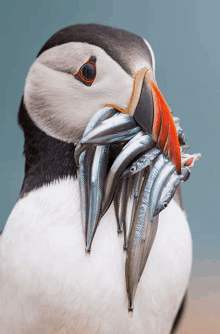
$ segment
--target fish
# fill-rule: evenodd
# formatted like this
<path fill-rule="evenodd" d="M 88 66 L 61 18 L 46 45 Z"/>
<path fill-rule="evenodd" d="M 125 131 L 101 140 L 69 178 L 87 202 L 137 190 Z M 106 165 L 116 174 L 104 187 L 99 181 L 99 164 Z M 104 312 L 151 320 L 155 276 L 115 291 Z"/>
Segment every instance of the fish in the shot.
<path fill-rule="evenodd" d="M 191 174 L 191 170 L 187 167 L 185 167 L 181 169 L 181 173 L 179 176 L 176 172 L 171 175 L 161 193 L 160 199 L 159 200 L 155 208 L 154 212 L 154 216 L 158 215 L 162 210 L 166 208 L 175 194 L 176 191 L 181 182 L 184 182 L 188 180 Z"/>
<path fill-rule="evenodd" d="M 122 181 L 124 180 L 120 179 L 119 178 L 118 184 L 115 191 L 114 200 L 114 206 L 116 218 L 117 224 L 117 231 L 119 234 L 123 232 L 123 227 L 120 220 L 120 199 L 121 193 Z"/>
<path fill-rule="evenodd" d="M 131 140 L 126 143 L 122 149 L 123 150 L 128 149 L 126 148 L 130 146 L 130 145 L 138 140 L 146 134 L 142 131 L 141 131 L 137 133 Z"/>
<path fill-rule="evenodd" d="M 190 169 L 186 167 L 181 169 L 181 175 L 178 175 L 176 172 L 171 175 L 168 180 L 165 186 L 162 191 L 160 198 L 156 207 L 155 208 L 153 216 L 154 216 L 158 215 L 161 211 L 167 207 L 174 195 L 177 188 L 181 181 L 185 182 L 189 178 L 191 173 Z"/>
<path fill-rule="evenodd" d="M 109 107 L 105 107 L 101 109 L 92 117 L 85 130 L 82 139 L 85 136 L 98 125 L 104 120 L 109 119 L 107 118 L 113 117 L 120 113 L 115 108 Z M 77 166 L 79 166 L 79 158 L 83 151 L 86 149 L 87 145 L 83 145 L 80 140 L 75 149 L 74 158 Z"/>
<path fill-rule="evenodd" d="M 177 192 L 177 194 L 179 198 L 177 197 L 182 208 L 182 200 L 180 195 L 180 183 L 182 182 L 186 182 L 189 178 L 191 174 L 190 168 L 194 166 L 194 162 L 198 160 L 201 156 L 200 152 L 192 155 L 190 155 L 186 153 L 190 146 L 182 146 L 181 149 L 181 165 L 183 166 L 181 169 L 181 173 L 179 176 L 176 172 L 172 175 L 165 181 L 166 183 L 164 187 L 161 187 L 161 193 L 160 198 L 156 204 L 154 208 L 154 211 L 153 216 L 154 216 L 158 215 L 161 211 L 167 207 L 171 200 L 174 196 L 178 188 L 179 191 L 179 195 Z"/>
<path fill-rule="evenodd" d="M 107 169 L 109 154 L 109 147 L 110 146 L 106 145 L 96 147 L 92 166 L 91 175 L 90 193 L 89 210 L 89 215 L 87 231 L 87 238 L 86 251 L 89 252 L 91 251 L 91 247 L 94 236 L 101 217 L 101 211 L 102 201 L 103 197 L 104 185 Z"/>
<path fill-rule="evenodd" d="M 119 179 L 118 185 L 117 185 L 114 197 L 114 204 L 116 216 L 117 221 L 118 233 L 122 233 L 123 231 L 124 238 L 124 242 L 123 249 L 126 250 L 127 248 L 127 207 L 129 199 L 130 194 L 129 189 L 131 180 L 128 178 L 126 179 Z"/>
<path fill-rule="evenodd" d="M 135 212 L 137 205 L 140 192 L 145 170 L 143 168 L 141 171 L 135 174 L 134 174 L 133 178 L 134 178 L 133 182 L 132 197 L 133 202 L 132 205 L 132 210 L 130 220 L 130 228 L 131 228 L 134 217 Z"/>
<path fill-rule="evenodd" d="M 185 182 L 190 177 L 190 169 L 201 155 L 199 154 L 190 155 L 186 153 L 190 146 L 185 146 L 185 137 L 177 119 L 175 121 L 179 139 L 181 152 L 181 174 L 177 173 L 175 166 L 162 151 L 151 135 L 144 132 L 130 115 L 126 115 L 111 107 L 101 109 L 95 114 L 87 126 L 82 138 L 76 147 L 74 156 L 79 169 L 79 175 L 82 209 L 82 218 L 86 247 L 86 251 L 90 253 L 92 244 L 99 222 L 114 199 L 114 204 L 118 233 L 124 232 L 124 248 L 126 252 L 125 274 L 126 278 L 126 288 L 128 299 L 128 310 L 133 311 L 134 299 L 138 284 L 141 277 L 154 242 L 158 226 L 158 215 L 170 202 L 181 182 Z M 128 210 L 128 202 L 132 203 L 132 211 Z M 110 171 L 107 170 L 110 163 Z M 114 152 L 113 157 L 110 153 Z"/>
<path fill-rule="evenodd" d="M 86 139 L 84 140 L 83 141 L 82 145 L 92 145 L 90 144 L 97 145 L 103 145 L 120 142 L 127 141 L 133 138 L 137 133 L 141 131 L 140 127 L 138 126 L 134 127 L 134 128 L 119 132 L 115 133 L 110 133 L 110 134 L 94 138 L 91 137 L 90 139 L 86 141 Z"/>
<path fill-rule="evenodd" d="M 177 186 L 181 183 L 180 176 L 176 174 L 174 174 L 170 176 L 170 177 L 162 191 L 160 199 L 157 204 L 154 210 L 153 216 L 155 216 L 159 214 L 160 212 L 166 208 L 173 197 L 175 193 Z"/>
<path fill-rule="evenodd" d="M 191 174 L 191 169 L 190 171 L 189 167 L 183 167 L 181 170 L 181 174 L 180 176 L 181 182 L 186 182 L 189 178 Z"/>
<path fill-rule="evenodd" d="M 132 129 L 137 126 L 132 116 L 125 114 L 119 113 L 110 118 L 106 120 L 105 120 L 88 133 L 81 139 L 81 143 L 82 145 L 88 143 L 94 143 L 94 140 L 96 140 L 100 138 L 114 134 L 114 136 L 118 136 L 116 135 L 119 134 L 123 131 L 127 130 Z"/>
<path fill-rule="evenodd" d="M 172 174 L 176 171 L 176 167 L 175 166 L 171 161 L 167 160 L 165 161 L 167 161 L 164 165 L 160 172 L 157 176 L 153 185 L 152 188 L 150 199 L 150 209 L 149 216 L 150 220 L 153 220 L 154 215 L 155 211 L 156 208 L 162 192 L 167 182 Z"/>
<path fill-rule="evenodd" d="M 82 222 L 83 232 L 85 240 L 85 243 L 87 243 L 87 231 L 89 216 L 90 189 L 91 175 L 91 170 L 95 151 L 95 147 L 91 146 L 87 150 L 80 152 L 78 149 L 78 152 L 75 151 L 75 159 L 78 163 L 79 167 L 79 173 L 78 177 L 79 181 L 80 189 L 82 212 Z M 84 132 L 84 136 L 90 131 L 98 124 L 103 120 L 114 115 L 118 112 L 116 109 L 110 107 L 106 107 L 99 110 L 92 118 L 88 124 Z"/>
<path fill-rule="evenodd" d="M 120 211 L 119 218 L 120 226 L 123 226 L 124 242 L 124 243 L 123 247 L 125 251 L 127 248 L 127 220 L 126 222 L 127 215 L 127 206 L 129 198 L 129 194 L 128 190 L 129 184 L 129 179 L 127 178 L 122 180 L 121 190 L 120 195 Z"/>
<path fill-rule="evenodd" d="M 180 145 L 185 145 L 186 143 L 186 139 L 183 131 L 180 125 L 180 119 L 177 117 L 173 117 L 174 123 L 175 121 L 176 130 L 177 132 Z"/>
<path fill-rule="evenodd" d="M 149 151 L 146 152 L 137 159 L 133 161 L 131 165 L 126 169 L 122 175 L 123 178 L 126 177 L 133 175 L 139 172 L 143 169 L 149 166 L 154 160 L 161 152 L 161 148 L 160 150 L 157 146 Z M 152 141 L 152 145 L 154 144 Z M 150 148 L 150 145 L 149 146 Z"/>
<path fill-rule="evenodd" d="M 156 233 L 157 228 L 158 218 L 154 219 L 153 221 L 149 219 L 149 215 L 150 203 L 149 199 L 150 197 L 152 186 L 158 174 L 165 163 L 164 156 L 162 153 L 157 158 L 148 176 L 146 172 L 143 182 L 134 216 L 130 230 L 128 241 L 128 248 L 127 252 L 125 269 L 126 283 L 126 287 L 128 299 L 128 310 L 131 311 L 133 310 L 133 302 L 137 287 L 139 281 L 143 271 L 152 246 Z"/>
<path fill-rule="evenodd" d="M 150 135 L 142 135 L 141 137 L 139 132 L 133 139 L 127 143 L 121 152 L 114 161 L 112 166 L 108 174 L 105 189 L 105 194 L 103 202 L 102 211 L 102 217 L 109 207 L 112 201 L 118 181 L 122 174 L 125 169 L 132 160 L 139 154 L 146 150 L 149 143 L 151 143 L 151 139 L 149 140 Z"/>
<path fill-rule="evenodd" d="M 87 243 L 87 231 L 89 216 L 89 211 L 90 193 L 90 189 L 91 171 L 95 149 L 96 148 L 92 147 L 80 154 L 79 166 L 80 164 L 79 171 L 79 178 L 78 176 L 79 181 L 80 189 L 82 212 L 82 222 L 83 232 L 85 240 L 85 243 Z"/>
<path fill-rule="evenodd" d="M 148 226 L 145 243 L 144 246 L 143 251 L 140 268 L 139 274 L 140 278 L 144 270 L 146 263 L 156 235 L 158 224 L 158 216 L 154 217 L 150 220 L 150 215 L 151 205 L 150 200 L 152 193 L 152 191 L 155 181 L 160 174 L 163 169 L 164 166 L 167 162 L 167 158 L 163 153 L 160 157 L 159 155 L 154 165 L 150 167 L 151 169 L 149 173 L 149 176 L 147 178 L 147 173 L 145 173 L 145 178 L 146 176 L 147 180 L 145 187 L 145 198 L 148 202 L 148 209 L 147 216 Z"/>

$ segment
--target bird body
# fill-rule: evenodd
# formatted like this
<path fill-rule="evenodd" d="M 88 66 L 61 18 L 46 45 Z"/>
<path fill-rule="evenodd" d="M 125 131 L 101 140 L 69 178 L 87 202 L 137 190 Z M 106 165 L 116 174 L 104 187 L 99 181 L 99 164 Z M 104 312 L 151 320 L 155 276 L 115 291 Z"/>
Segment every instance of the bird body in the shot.
<path fill-rule="evenodd" d="M 24 133 L 25 176 L 19 198 L 8 220 L 0 239 L 0 333 L 15 334 L 74 334 L 98 333 L 103 334 L 170 334 L 175 318 L 188 286 L 192 261 L 192 240 L 185 213 L 176 201 L 172 200 L 166 209 L 160 213 L 157 232 L 152 234 L 148 228 L 149 217 L 146 213 L 146 221 L 138 210 L 145 208 L 151 213 L 151 197 L 158 202 L 164 185 L 156 181 L 168 160 L 174 170 L 181 176 L 181 160 L 178 136 L 170 110 L 156 85 L 154 55 L 149 43 L 137 35 L 115 28 L 90 24 L 72 26 L 62 29 L 48 40 L 39 53 L 28 74 L 19 110 L 19 123 Z M 122 194 L 117 186 L 122 183 L 120 177 L 132 161 L 153 147 L 157 147 L 162 165 L 156 174 L 152 159 L 149 169 L 143 169 L 136 176 L 135 197 L 133 203 L 130 193 Z M 129 202 L 123 204 L 128 218 L 132 216 L 130 234 L 128 238 L 117 233 L 117 218 L 123 217 L 124 230 L 129 231 L 129 225 L 125 226 L 125 214 L 115 215 L 113 200 L 115 191 Z M 102 141 L 101 149 L 89 145 L 93 139 Z M 114 124 L 115 119 L 133 119 L 123 124 Z M 144 191 L 139 191 L 142 179 L 147 180 L 148 174 L 150 182 L 145 182 Z M 157 196 L 151 196 L 155 180 L 158 188 Z M 153 212 L 150 218 L 151 228 L 158 220 L 153 217 Z M 123 142 L 119 144 L 114 142 L 117 136 Z M 131 261 L 134 251 L 134 247 L 137 261 Z M 130 190 L 131 178 L 125 188 Z M 88 141 L 81 145 L 86 135 Z M 143 227 L 140 238 L 139 226 Z M 105 130 L 100 138 L 100 129 Z M 147 201 L 142 194 L 147 193 Z M 144 233 L 145 229 L 148 234 L 147 239 Z M 80 168 L 76 167 L 79 159 Z M 143 137 L 148 139 L 142 143 Z M 90 198 L 91 192 L 95 198 Z"/>
<path fill-rule="evenodd" d="M 153 334 L 170 333 L 174 319 L 187 288 L 190 274 L 192 259 L 192 249 L 191 236 L 186 218 L 183 212 L 174 200 L 170 204 L 160 215 L 157 234 L 144 272 L 138 286 L 133 314 L 128 314 L 124 272 L 125 254 L 122 250 L 123 246 L 123 237 L 117 234 L 115 213 L 112 205 L 102 219 L 94 240 L 91 254 L 86 254 L 83 246 L 84 238 L 82 231 L 80 201 L 78 181 L 71 178 L 67 178 L 42 187 L 33 191 L 18 201 L 9 218 L 0 242 L 1 256 L 0 276 L 1 282 L 1 297 L 0 310 L 1 318 L 0 329 L 1 333 L 15 334 L 80 333 L 136 333 L 140 334 L 148 332 Z"/>

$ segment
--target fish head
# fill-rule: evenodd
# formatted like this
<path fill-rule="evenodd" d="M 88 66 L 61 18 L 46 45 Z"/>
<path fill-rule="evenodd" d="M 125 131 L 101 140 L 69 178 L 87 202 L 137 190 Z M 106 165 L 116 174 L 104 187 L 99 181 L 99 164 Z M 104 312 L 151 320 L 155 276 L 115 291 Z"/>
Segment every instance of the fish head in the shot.
<path fill-rule="evenodd" d="M 180 182 L 181 179 L 180 178 L 175 172 L 173 175 L 172 174 L 166 185 L 163 189 L 159 200 L 155 208 L 153 215 L 154 217 L 167 207 L 174 195 L 177 187 Z"/>

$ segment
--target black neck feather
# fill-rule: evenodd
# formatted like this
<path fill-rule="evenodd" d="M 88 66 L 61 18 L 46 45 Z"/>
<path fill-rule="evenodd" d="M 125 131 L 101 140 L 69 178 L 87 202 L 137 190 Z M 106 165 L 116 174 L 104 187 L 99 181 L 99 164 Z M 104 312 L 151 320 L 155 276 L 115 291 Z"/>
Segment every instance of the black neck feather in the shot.
<path fill-rule="evenodd" d="M 37 127 L 29 116 L 25 106 L 23 97 L 22 96 L 18 117 L 18 122 L 24 133 L 25 140 L 23 153 L 25 157 L 25 175 L 20 194 L 20 198 L 34 189 L 37 189 L 56 180 L 63 179 L 70 177 L 76 178 L 77 168 L 74 159 L 75 145 L 54 138 L 48 135 Z"/>

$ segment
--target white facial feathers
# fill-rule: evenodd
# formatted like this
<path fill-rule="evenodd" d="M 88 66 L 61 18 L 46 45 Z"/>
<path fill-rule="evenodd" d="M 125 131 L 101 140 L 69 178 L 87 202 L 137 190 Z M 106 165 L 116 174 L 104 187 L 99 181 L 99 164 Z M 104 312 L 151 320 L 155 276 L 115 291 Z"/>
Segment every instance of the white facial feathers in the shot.
<path fill-rule="evenodd" d="M 128 105 L 133 91 L 134 77 L 130 75 L 100 47 L 90 44 L 78 42 L 72 42 L 56 46 L 42 53 L 35 61 L 29 71 L 26 81 L 24 92 L 24 102 L 27 110 L 32 119 L 39 128 L 49 135 L 61 140 L 72 143 L 78 143 L 81 138 L 86 126 L 94 114 L 100 109 L 107 105 L 113 105 L 121 109 L 125 109 Z M 75 78 L 74 76 L 85 63 L 89 60 L 91 56 L 96 56 L 96 76 L 94 81 L 91 86 L 87 86 Z M 155 81 L 155 76 L 154 72 L 155 62 L 154 55 L 149 43 L 145 41 L 151 54 L 153 69 L 145 57 L 137 57 L 134 55 L 133 59 L 129 59 L 129 51 L 126 60 L 134 70 L 136 74 L 142 67 L 148 68 L 153 80 Z"/>
<path fill-rule="evenodd" d="M 128 104 L 132 93 L 133 83 L 133 78 L 126 73 L 117 62 L 116 62 L 103 50 L 96 46 L 84 43 L 72 42 L 71 43 L 60 45 L 46 51 L 36 59 L 29 72 L 26 81 L 24 92 L 24 99 L 25 105 L 29 114 L 38 127 L 51 136 L 69 142 L 78 142 L 81 137 L 86 126 L 93 115 L 101 108 L 108 104 L 112 104 L 124 109 Z M 96 56 L 96 77 L 94 83 L 89 87 L 74 78 L 74 76 L 85 62 L 86 63 L 91 56 Z"/>

